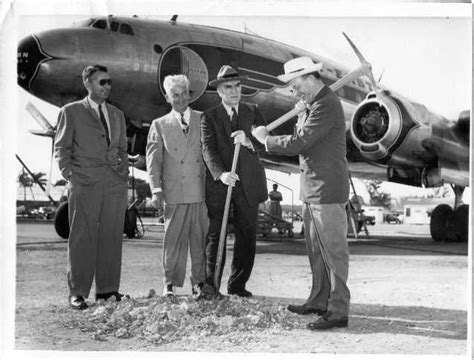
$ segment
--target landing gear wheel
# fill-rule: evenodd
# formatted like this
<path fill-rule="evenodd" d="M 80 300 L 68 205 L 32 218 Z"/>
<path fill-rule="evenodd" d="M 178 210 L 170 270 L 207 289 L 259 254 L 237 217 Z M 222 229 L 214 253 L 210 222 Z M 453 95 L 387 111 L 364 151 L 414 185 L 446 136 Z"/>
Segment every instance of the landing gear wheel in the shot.
<path fill-rule="evenodd" d="M 54 218 L 54 226 L 57 233 L 61 238 L 68 239 L 70 230 L 69 226 L 68 213 L 68 203 L 67 201 L 62 203 L 57 207 Z"/>
<path fill-rule="evenodd" d="M 445 204 L 441 204 L 436 207 L 433 211 L 431 216 L 430 227 L 431 236 L 435 242 L 448 241 L 452 238 L 450 229 L 448 229 L 452 227 L 448 225 L 448 217 L 453 214 L 453 210 L 449 205 Z"/>

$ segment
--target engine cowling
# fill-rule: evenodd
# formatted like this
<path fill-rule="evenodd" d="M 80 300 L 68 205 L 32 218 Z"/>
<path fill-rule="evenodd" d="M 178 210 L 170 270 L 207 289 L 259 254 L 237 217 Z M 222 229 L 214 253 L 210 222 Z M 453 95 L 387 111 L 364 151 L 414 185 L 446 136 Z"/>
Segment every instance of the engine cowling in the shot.
<path fill-rule="evenodd" d="M 417 186 L 426 185 L 424 177 L 428 170 L 437 169 L 436 156 L 422 145 L 423 140 L 431 138 L 432 134 L 432 124 L 440 121 L 441 117 L 431 112 L 423 105 L 411 101 L 387 91 L 380 93 L 369 93 L 366 99 L 356 109 L 351 119 L 350 132 L 353 143 L 358 149 L 365 160 L 371 163 L 387 167 L 388 180 Z"/>

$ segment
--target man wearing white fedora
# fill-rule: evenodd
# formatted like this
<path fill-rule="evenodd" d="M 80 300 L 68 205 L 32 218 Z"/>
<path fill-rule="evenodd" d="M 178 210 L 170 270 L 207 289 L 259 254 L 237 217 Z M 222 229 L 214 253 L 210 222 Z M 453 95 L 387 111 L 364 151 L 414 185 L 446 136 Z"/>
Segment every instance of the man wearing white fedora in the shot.
<path fill-rule="evenodd" d="M 258 151 L 264 151 L 264 147 L 252 136 L 251 131 L 252 126 L 266 125 L 257 106 L 241 102 L 241 81 L 246 79 L 246 75 L 241 77 L 233 67 L 224 64 L 220 70 L 215 80 L 210 81 L 209 85 L 215 87 L 222 100 L 220 104 L 205 111 L 202 116 L 201 123 L 201 138 L 203 158 L 207 168 L 206 183 L 206 203 L 209 213 L 210 225 L 207 238 L 206 256 L 207 260 L 206 275 L 206 283 L 209 288 L 213 286 L 215 277 L 219 237 L 223 216 L 228 186 L 233 186 L 231 202 L 233 210 L 233 226 L 235 238 L 231 271 L 227 287 L 228 294 L 243 297 L 249 297 L 253 294 L 245 288 L 254 264 L 256 245 L 256 234 L 258 211 L 258 205 L 267 199 L 267 189 L 265 172 L 258 155 Z M 241 142 L 241 147 L 237 163 L 236 174 L 231 172 L 234 150 L 234 142 Z M 220 279 L 222 275 L 221 271 L 217 275 Z M 220 289 L 214 289 L 215 294 Z"/>
<path fill-rule="evenodd" d="M 293 135 L 271 136 L 266 128 L 262 126 L 253 130 L 253 135 L 271 152 L 289 155 L 299 155 L 301 172 L 301 188 L 300 199 L 304 202 L 303 211 L 306 245 L 312 272 L 312 287 L 310 295 L 303 305 L 289 305 L 288 310 L 302 315 L 313 314 L 321 315 L 317 321 L 308 324 L 308 328 L 315 330 L 327 329 L 337 327 L 347 327 L 350 297 L 350 293 L 347 284 L 349 255 L 346 237 L 347 231 L 347 219 L 345 209 L 349 193 L 348 169 L 346 155 L 346 133 L 344 113 L 341 102 L 335 93 L 322 82 L 319 72 L 322 68 L 322 63 L 314 63 L 310 57 L 301 57 L 287 61 L 284 65 L 285 74 L 278 76 L 279 80 L 289 84 L 293 94 L 300 100 L 295 107 L 305 111 L 299 118 Z"/>

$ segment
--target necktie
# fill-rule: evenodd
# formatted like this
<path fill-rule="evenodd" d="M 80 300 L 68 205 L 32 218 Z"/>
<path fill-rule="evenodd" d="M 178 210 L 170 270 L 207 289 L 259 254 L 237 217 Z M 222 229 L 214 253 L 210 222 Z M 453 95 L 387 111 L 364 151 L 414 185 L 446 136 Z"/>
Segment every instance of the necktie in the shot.
<path fill-rule="evenodd" d="M 109 132 L 105 118 L 104 114 L 102 110 L 102 106 L 100 104 L 98 108 L 99 109 L 99 113 L 100 119 L 106 133 L 106 138 L 108 147 L 110 144 L 110 137 Z"/>
<path fill-rule="evenodd" d="M 182 128 L 184 134 L 187 135 L 189 131 L 189 126 L 185 121 L 183 112 L 181 115 L 181 119 L 179 120 L 181 120 Z"/>
<path fill-rule="evenodd" d="M 235 107 L 232 107 L 231 125 L 232 132 L 236 131 L 238 128 L 238 115 Z"/>

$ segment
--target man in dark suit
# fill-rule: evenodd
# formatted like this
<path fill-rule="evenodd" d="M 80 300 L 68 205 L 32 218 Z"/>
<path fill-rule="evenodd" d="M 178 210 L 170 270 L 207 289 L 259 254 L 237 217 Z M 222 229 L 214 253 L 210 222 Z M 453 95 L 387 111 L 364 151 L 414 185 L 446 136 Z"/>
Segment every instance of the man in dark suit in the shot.
<path fill-rule="evenodd" d="M 95 275 L 96 293 L 96 300 L 102 299 L 106 300 L 113 297 L 119 302 L 123 295 L 118 292 L 120 283 L 124 218 L 127 202 L 128 166 L 125 117 L 122 111 L 106 102 L 111 88 L 111 79 L 106 67 L 100 65 L 86 66 L 82 74 L 83 82 L 88 92 L 88 96 L 82 100 L 68 104 L 60 110 L 54 147 L 55 154 L 62 176 L 69 181 L 69 216 L 70 232 L 68 244 L 68 268 L 67 277 L 69 289 L 69 303 L 72 308 L 80 310 L 88 307 L 85 300 L 88 296 Z"/>
<path fill-rule="evenodd" d="M 277 77 L 282 81 L 290 84 L 291 90 L 300 101 L 296 106 L 303 112 L 299 117 L 294 135 L 271 136 L 265 127 L 256 128 L 253 132 L 254 136 L 265 145 L 268 151 L 289 155 L 299 155 L 301 171 L 301 190 L 300 199 L 304 202 L 303 211 L 306 245 L 312 272 L 312 288 L 310 294 L 304 305 L 289 305 L 288 310 L 302 315 L 313 314 L 323 315 L 315 322 L 308 324 L 309 329 L 316 330 L 348 326 L 350 293 L 346 284 L 348 275 L 349 255 L 347 241 L 347 218 L 345 210 L 349 192 L 349 177 L 346 156 L 346 131 L 344 114 L 341 102 L 335 93 L 322 82 L 319 73 L 322 67 L 321 63 L 316 64 L 308 57 L 301 57 L 287 61 L 284 65 L 285 74 Z"/>
<path fill-rule="evenodd" d="M 203 158 L 207 168 L 206 175 L 206 204 L 208 208 L 210 224 L 207 240 L 206 254 L 207 258 L 206 277 L 206 283 L 212 287 L 215 271 L 219 237 L 228 186 L 233 186 L 232 200 L 233 214 L 233 226 L 235 237 L 233 259 L 227 288 L 228 294 L 234 294 L 243 297 L 249 297 L 253 294 L 246 289 L 246 283 L 250 276 L 254 262 L 256 246 L 256 234 L 258 210 L 259 203 L 266 200 L 267 196 L 266 178 L 264 169 L 260 162 L 258 151 L 263 150 L 263 146 L 254 139 L 251 134 L 252 126 L 266 125 L 256 105 L 241 103 L 241 81 L 247 77 L 240 76 L 234 68 L 224 65 L 220 69 L 216 80 L 211 81 L 208 85 L 216 87 L 222 103 L 204 112 L 201 121 L 201 137 Z M 239 142 L 242 144 L 235 173 L 230 173 L 231 169 L 234 150 L 234 142 Z M 214 289 L 215 293 L 220 290 Z"/>

